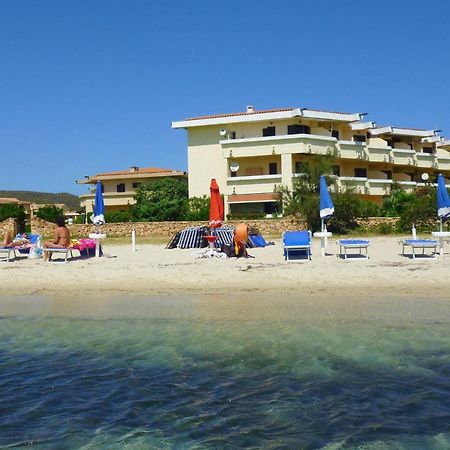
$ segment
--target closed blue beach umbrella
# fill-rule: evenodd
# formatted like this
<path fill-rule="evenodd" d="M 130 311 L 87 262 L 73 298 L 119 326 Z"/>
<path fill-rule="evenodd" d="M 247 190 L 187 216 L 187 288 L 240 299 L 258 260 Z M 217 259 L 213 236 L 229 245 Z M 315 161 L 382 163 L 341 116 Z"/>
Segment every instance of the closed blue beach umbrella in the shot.
<path fill-rule="evenodd" d="M 323 174 L 320 178 L 320 216 L 322 223 L 322 231 L 324 231 L 324 220 L 330 218 L 334 213 L 334 207 L 326 182 L 325 176 Z"/>
<path fill-rule="evenodd" d="M 447 220 L 450 216 L 450 198 L 447 190 L 445 184 L 445 178 L 440 174 L 438 175 L 437 190 L 437 208 L 438 216 L 440 220 L 440 228 L 442 232 L 442 223 Z"/>
<path fill-rule="evenodd" d="M 91 217 L 92 222 L 96 225 L 101 225 L 105 223 L 104 212 L 104 203 L 102 189 L 102 185 L 99 180 L 96 185 L 96 189 L 94 207 L 93 213 Z"/>

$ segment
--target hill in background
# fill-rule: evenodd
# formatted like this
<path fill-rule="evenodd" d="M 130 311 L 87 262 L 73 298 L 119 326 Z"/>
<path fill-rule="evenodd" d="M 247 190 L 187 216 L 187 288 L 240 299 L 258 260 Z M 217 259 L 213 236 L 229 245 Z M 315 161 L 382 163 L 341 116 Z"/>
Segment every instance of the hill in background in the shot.
<path fill-rule="evenodd" d="M 33 203 L 44 204 L 54 204 L 63 203 L 67 206 L 69 210 L 78 210 L 80 207 L 80 201 L 79 197 L 69 193 L 47 193 L 43 192 L 23 191 L 10 191 L 0 190 L 0 198 L 16 198 L 20 200 Z"/>

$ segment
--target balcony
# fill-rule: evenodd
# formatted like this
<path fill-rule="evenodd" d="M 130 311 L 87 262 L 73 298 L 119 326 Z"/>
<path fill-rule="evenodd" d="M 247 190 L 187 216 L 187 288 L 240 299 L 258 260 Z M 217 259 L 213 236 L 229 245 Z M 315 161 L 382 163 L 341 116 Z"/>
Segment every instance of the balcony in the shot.
<path fill-rule="evenodd" d="M 342 188 L 346 187 L 353 188 L 356 193 L 363 194 L 369 194 L 369 188 L 367 183 L 369 178 L 361 177 L 350 177 L 344 176 L 338 178 L 338 187 Z"/>
<path fill-rule="evenodd" d="M 353 159 L 368 160 L 369 156 L 366 150 L 366 146 L 364 142 L 343 141 L 339 141 L 337 145 L 338 153 L 338 157 L 346 159 Z"/>
<path fill-rule="evenodd" d="M 418 184 L 417 182 L 413 181 L 397 181 L 393 180 L 397 183 L 407 192 L 409 193 L 414 191 Z"/>
<path fill-rule="evenodd" d="M 335 149 L 336 139 L 328 136 L 305 134 L 295 134 L 291 135 L 285 135 L 222 140 L 219 142 L 223 150 L 223 156 L 226 158 L 233 158 L 250 157 L 281 154 L 294 154 L 298 153 L 317 154 L 327 154 Z"/>
<path fill-rule="evenodd" d="M 369 157 L 369 161 L 372 162 L 376 162 L 393 163 L 394 161 L 393 153 L 392 152 L 392 148 L 388 146 L 384 147 L 367 146 L 367 150 Z"/>
<path fill-rule="evenodd" d="M 399 165 L 415 165 L 415 157 L 416 153 L 415 150 L 401 149 L 392 148 L 392 152 L 394 161 L 394 164 Z"/>
<path fill-rule="evenodd" d="M 368 183 L 369 193 L 371 195 L 379 195 L 383 196 L 389 194 L 390 190 L 392 186 L 393 182 L 392 180 L 384 179 L 368 179 Z"/>
<path fill-rule="evenodd" d="M 437 165 L 437 161 L 435 161 L 435 158 L 433 154 L 417 152 L 416 155 L 416 163 L 417 167 L 422 168 L 426 168 L 430 169 L 436 167 Z"/>
<path fill-rule="evenodd" d="M 225 194 L 229 195 L 234 194 L 268 193 L 273 193 L 276 185 L 280 184 L 282 179 L 282 174 L 276 174 L 274 175 L 259 175 L 232 177 L 227 177 L 227 185 Z"/>
<path fill-rule="evenodd" d="M 437 154 L 435 158 L 436 163 L 439 170 L 449 170 L 450 172 L 450 155 L 441 155 Z"/>

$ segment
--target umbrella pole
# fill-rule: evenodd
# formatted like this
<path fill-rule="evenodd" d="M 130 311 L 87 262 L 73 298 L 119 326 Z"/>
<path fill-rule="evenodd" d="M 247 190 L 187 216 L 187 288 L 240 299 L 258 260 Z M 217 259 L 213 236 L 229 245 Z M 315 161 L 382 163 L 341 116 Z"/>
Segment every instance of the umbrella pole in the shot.
<path fill-rule="evenodd" d="M 325 231 L 324 228 L 324 219 L 321 219 L 321 231 L 324 232 Z"/>
<path fill-rule="evenodd" d="M 440 220 L 440 232 L 444 231 L 443 230 L 443 222 L 441 218 Z"/>

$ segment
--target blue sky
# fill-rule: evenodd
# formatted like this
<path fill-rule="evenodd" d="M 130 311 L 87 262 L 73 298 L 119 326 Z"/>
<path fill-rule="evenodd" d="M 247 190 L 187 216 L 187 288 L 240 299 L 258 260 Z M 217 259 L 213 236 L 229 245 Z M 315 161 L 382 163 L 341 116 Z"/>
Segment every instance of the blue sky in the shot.
<path fill-rule="evenodd" d="M 260 109 L 294 106 L 353 112 L 369 112 L 367 118 L 381 124 L 440 129 L 450 138 L 450 36 L 448 32 L 450 2 L 443 0 L 422 1 L 390 0 L 305 1 L 239 0 L 172 1 L 62 0 L 0 1 L 0 151 L 8 169 L 3 166 L 0 189 L 82 193 L 88 190 L 73 181 L 100 172 L 124 169 L 132 166 L 169 168 L 187 170 L 186 132 L 170 128 L 170 122 L 198 115 L 242 111 L 249 103 Z"/>

